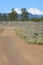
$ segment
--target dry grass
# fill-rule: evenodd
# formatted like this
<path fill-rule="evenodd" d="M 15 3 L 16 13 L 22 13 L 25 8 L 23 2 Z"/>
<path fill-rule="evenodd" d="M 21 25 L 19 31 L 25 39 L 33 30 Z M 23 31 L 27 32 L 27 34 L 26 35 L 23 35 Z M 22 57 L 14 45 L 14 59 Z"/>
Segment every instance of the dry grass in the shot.
<path fill-rule="evenodd" d="M 0 28 L 0 34 L 3 32 L 4 28 Z"/>
<path fill-rule="evenodd" d="M 36 28 L 31 29 L 33 28 L 31 26 L 30 30 L 28 27 L 17 27 L 13 30 L 15 30 L 17 35 L 26 42 L 29 43 L 41 45 L 43 45 L 43 31 L 41 30 L 42 28 L 40 30 L 40 28 L 34 29 Z M 38 32 L 37 31 L 37 30 L 38 29 Z"/>

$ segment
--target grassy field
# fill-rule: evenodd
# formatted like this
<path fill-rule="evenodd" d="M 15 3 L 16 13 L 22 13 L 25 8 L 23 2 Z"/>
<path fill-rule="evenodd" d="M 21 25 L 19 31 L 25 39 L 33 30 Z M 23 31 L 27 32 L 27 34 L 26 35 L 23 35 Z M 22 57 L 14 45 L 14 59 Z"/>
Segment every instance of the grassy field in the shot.
<path fill-rule="evenodd" d="M 17 35 L 26 42 L 28 43 L 37 44 L 41 44 L 42 46 L 43 42 L 43 22 L 38 22 L 26 21 L 25 22 L 21 21 L 8 21 L 11 23 L 9 23 L 11 27 L 14 27 L 14 31 L 15 30 Z M 8 22 L 4 21 L 6 22 L 0 22 L 0 33 L 3 32 L 4 29 Z"/>
<path fill-rule="evenodd" d="M 29 43 L 42 45 L 43 43 L 43 22 L 31 22 L 27 21 L 29 22 L 14 22 L 16 23 L 12 22 L 12 23 L 15 27 L 15 29 L 13 30 L 15 30 L 17 35 L 24 40 L 25 40 L 25 42 Z"/>
<path fill-rule="evenodd" d="M 4 29 L 7 24 L 7 21 L 0 21 L 0 35 L 2 33 Z"/>
<path fill-rule="evenodd" d="M 0 30 L 0 34 L 3 32 L 4 28 L 1 27 Z"/>

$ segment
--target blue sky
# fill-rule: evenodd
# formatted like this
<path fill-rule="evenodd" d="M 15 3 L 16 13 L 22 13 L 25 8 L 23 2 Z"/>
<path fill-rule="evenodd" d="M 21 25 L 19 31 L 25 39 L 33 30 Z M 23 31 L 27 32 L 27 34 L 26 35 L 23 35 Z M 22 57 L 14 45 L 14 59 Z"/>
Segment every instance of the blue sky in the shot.
<path fill-rule="evenodd" d="M 1 13 L 6 12 L 10 12 L 12 8 L 21 8 L 19 9 L 24 8 L 37 8 L 42 11 L 43 11 L 43 0 L 0 0 L 0 12 L 3 12 Z"/>

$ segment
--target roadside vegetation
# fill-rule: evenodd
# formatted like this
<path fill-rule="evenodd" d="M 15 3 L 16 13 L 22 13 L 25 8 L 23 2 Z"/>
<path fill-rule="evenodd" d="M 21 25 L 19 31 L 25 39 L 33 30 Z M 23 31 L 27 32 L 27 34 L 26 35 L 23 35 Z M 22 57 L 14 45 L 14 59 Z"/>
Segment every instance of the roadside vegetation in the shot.
<path fill-rule="evenodd" d="M 8 22 L 6 21 L 0 21 L 0 36 L 1 34 L 4 30 Z"/>
<path fill-rule="evenodd" d="M 0 35 L 4 30 L 4 28 L 2 26 L 0 29 Z"/>
<path fill-rule="evenodd" d="M 43 45 L 43 21 L 42 23 L 40 22 L 31 22 L 29 21 L 26 23 L 27 22 L 23 23 L 25 22 L 19 23 L 20 22 L 16 23 L 14 30 L 15 30 L 17 35 L 23 40 L 29 44 L 32 43 L 30 44 L 34 44 Z M 20 25 L 19 26 L 19 24 L 20 24 Z"/>

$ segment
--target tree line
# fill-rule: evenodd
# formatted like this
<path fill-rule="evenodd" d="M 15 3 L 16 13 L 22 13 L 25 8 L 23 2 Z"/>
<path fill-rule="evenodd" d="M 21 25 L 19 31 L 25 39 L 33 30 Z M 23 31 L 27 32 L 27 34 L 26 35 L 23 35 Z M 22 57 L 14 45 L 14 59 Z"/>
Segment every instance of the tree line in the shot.
<path fill-rule="evenodd" d="M 10 13 L 0 13 L 0 21 L 30 21 L 28 20 L 35 21 L 43 21 L 43 17 L 41 18 L 31 18 L 30 20 L 29 15 L 29 14 L 26 9 L 27 8 L 22 8 L 21 10 L 21 14 L 18 14 L 14 9 L 13 7 Z"/>

